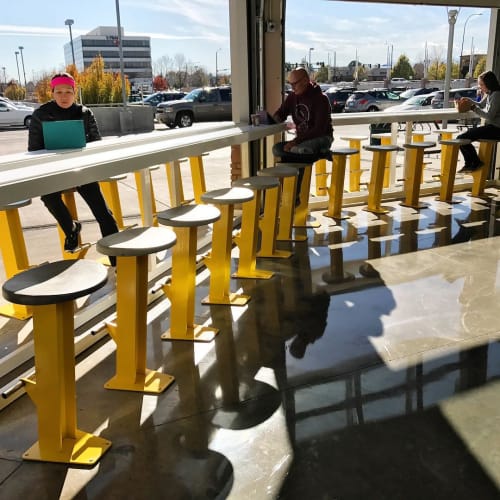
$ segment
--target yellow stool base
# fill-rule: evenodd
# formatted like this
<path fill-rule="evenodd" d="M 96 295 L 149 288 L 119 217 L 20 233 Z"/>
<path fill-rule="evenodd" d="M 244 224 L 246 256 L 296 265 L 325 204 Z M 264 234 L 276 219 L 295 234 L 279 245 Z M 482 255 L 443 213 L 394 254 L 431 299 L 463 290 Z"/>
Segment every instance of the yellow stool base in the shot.
<path fill-rule="evenodd" d="M 23 454 L 23 460 L 55 462 L 62 463 L 84 465 L 91 465 L 97 462 L 111 446 L 111 442 L 92 434 L 77 430 L 75 438 L 63 438 L 61 448 L 52 450 L 46 450 L 41 454 L 38 442 L 36 443 Z"/>
<path fill-rule="evenodd" d="M 198 325 L 193 325 L 193 328 L 188 328 L 186 332 L 182 333 L 176 333 L 171 331 L 171 329 L 167 330 L 165 333 L 161 335 L 162 340 L 180 340 L 202 342 L 211 342 L 219 332 L 219 330 L 215 328 Z"/>
<path fill-rule="evenodd" d="M 31 318 L 32 314 L 31 310 L 29 307 L 22 305 L 9 303 L 4 305 L 0 306 L 0 315 L 17 319 L 21 320 L 25 320 Z"/>
<path fill-rule="evenodd" d="M 140 378 L 134 382 L 128 382 L 120 379 L 124 377 L 114 376 L 104 384 L 104 388 L 109 389 L 131 391 L 141 392 L 155 394 L 163 393 L 175 380 L 173 376 L 152 370 L 146 369 L 146 374 L 137 378 Z"/>
<path fill-rule="evenodd" d="M 259 279 L 269 279 L 273 277 L 274 273 L 270 271 L 260 270 L 253 270 L 255 271 L 241 272 L 239 271 L 232 274 L 233 279 L 234 278 L 238 278 Z"/>
<path fill-rule="evenodd" d="M 202 304 L 211 305 L 209 304 L 218 305 L 226 305 L 239 306 L 243 306 L 247 304 L 251 297 L 247 295 L 232 293 L 228 295 L 218 299 L 216 298 L 212 298 L 209 296 L 202 300 Z"/>

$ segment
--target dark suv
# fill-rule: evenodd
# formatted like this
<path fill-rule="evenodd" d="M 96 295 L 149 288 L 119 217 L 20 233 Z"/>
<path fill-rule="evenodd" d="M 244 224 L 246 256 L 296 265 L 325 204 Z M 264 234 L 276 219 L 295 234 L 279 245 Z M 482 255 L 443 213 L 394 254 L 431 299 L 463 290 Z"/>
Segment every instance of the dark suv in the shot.
<path fill-rule="evenodd" d="M 331 108 L 333 113 L 339 113 L 343 111 L 345 106 L 346 101 L 351 94 L 355 91 L 355 88 L 330 88 L 324 93 L 328 98 L 330 102 Z"/>
<path fill-rule="evenodd" d="M 193 122 L 206 121 L 223 121 L 232 119 L 232 100 L 231 87 L 206 87 L 194 89 L 181 100 L 172 101 L 159 104 L 156 109 L 156 119 L 171 128 L 178 127 L 187 127 L 191 126 Z"/>
<path fill-rule="evenodd" d="M 370 112 L 379 111 L 391 106 L 402 103 L 404 99 L 401 99 L 398 95 L 387 89 L 372 89 L 374 90 L 358 91 L 354 92 L 347 100 L 345 106 L 344 112 Z"/>

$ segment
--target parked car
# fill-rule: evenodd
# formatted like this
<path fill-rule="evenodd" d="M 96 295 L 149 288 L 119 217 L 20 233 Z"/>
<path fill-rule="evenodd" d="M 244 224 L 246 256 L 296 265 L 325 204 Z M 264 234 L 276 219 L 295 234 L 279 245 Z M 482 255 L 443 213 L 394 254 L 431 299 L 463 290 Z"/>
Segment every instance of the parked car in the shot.
<path fill-rule="evenodd" d="M 399 94 L 401 98 L 407 99 L 414 96 L 429 94 L 433 92 L 435 92 L 439 90 L 439 88 L 435 87 L 431 88 L 416 88 L 408 89 L 403 92 Z"/>
<path fill-rule="evenodd" d="M 142 104 L 146 104 L 151 106 L 156 107 L 161 103 L 181 99 L 186 96 L 186 92 L 178 91 L 160 91 L 149 95 L 142 100 Z"/>
<path fill-rule="evenodd" d="M 370 112 L 379 111 L 393 105 L 401 103 L 403 100 L 398 95 L 387 89 L 372 89 L 374 90 L 358 91 L 354 92 L 347 100 L 345 106 L 344 112 Z"/>
<path fill-rule="evenodd" d="M 0 103 L 0 127 L 15 126 L 22 126 L 29 127 L 34 108 L 28 107 L 27 106 L 19 107 L 9 102 L 2 100 Z"/>
<path fill-rule="evenodd" d="M 182 127 L 187 127 L 191 126 L 193 122 L 208 121 L 218 121 L 231 120 L 232 116 L 232 96 L 230 87 L 207 87 L 194 89 L 182 99 L 168 102 L 160 103 L 156 109 L 156 119 L 160 122 L 165 123 L 168 127 L 173 128 L 177 126 Z"/>
<path fill-rule="evenodd" d="M 399 77 L 398 77 L 391 78 L 391 82 L 390 80 L 391 86 L 402 86 L 406 85 L 410 83 L 407 79 Z"/>
<path fill-rule="evenodd" d="M 335 113 L 343 112 L 347 98 L 352 95 L 356 88 L 331 88 L 325 92 L 325 93 L 329 100 L 331 105 L 332 112 Z"/>
<path fill-rule="evenodd" d="M 450 89 L 449 94 L 449 107 L 453 107 L 455 100 L 461 97 L 467 97 L 475 100 L 477 96 L 477 88 L 466 88 Z M 444 94 L 444 90 L 440 90 L 442 91 L 438 91 L 432 100 L 431 104 L 432 108 L 437 109 L 443 108 Z"/>
<path fill-rule="evenodd" d="M 407 99 L 399 105 L 390 106 L 384 109 L 384 111 L 389 112 L 420 110 L 427 109 L 431 108 L 431 102 L 436 93 L 437 92 L 432 93 L 423 95 L 418 95 L 411 97 Z"/>

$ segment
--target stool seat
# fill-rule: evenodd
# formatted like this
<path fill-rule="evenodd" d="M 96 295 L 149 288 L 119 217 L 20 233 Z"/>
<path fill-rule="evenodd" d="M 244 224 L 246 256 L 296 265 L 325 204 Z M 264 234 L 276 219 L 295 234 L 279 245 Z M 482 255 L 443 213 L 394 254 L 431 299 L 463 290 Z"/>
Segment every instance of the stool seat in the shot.
<path fill-rule="evenodd" d="M 387 138 L 392 137 L 392 133 L 387 133 L 388 132 L 384 133 L 377 133 L 371 134 L 372 139 L 373 138 L 377 138 L 379 139 L 383 138 Z"/>
<path fill-rule="evenodd" d="M 128 174 L 117 174 L 119 175 L 115 175 L 103 180 L 102 182 L 111 181 L 117 181 L 122 180 L 127 178 Z"/>
<path fill-rule="evenodd" d="M 382 152 L 389 152 L 398 150 L 402 149 L 399 146 L 395 145 L 366 145 L 362 148 L 368 151 L 377 152 L 375 151 Z"/>
<path fill-rule="evenodd" d="M 340 138 L 341 140 L 352 141 L 350 140 L 357 141 L 367 140 L 368 138 L 367 136 L 359 135 L 351 135 L 349 136 L 341 136 Z"/>
<path fill-rule="evenodd" d="M 424 149 L 426 148 L 433 147 L 437 144 L 435 142 L 425 141 L 427 142 L 407 143 L 403 144 L 403 147 L 409 149 Z"/>
<path fill-rule="evenodd" d="M 158 221 L 164 225 L 176 227 L 193 227 L 205 225 L 217 221 L 220 217 L 220 210 L 214 206 L 208 205 L 185 205 L 183 206 L 175 207 L 158 213 Z"/>
<path fill-rule="evenodd" d="M 6 204 L 4 205 L 0 205 L 0 210 L 4 210 L 17 209 L 31 204 L 31 199 L 25 199 L 27 200 L 22 200 L 11 203 Z"/>
<path fill-rule="evenodd" d="M 257 174 L 259 176 L 269 176 L 281 178 L 292 177 L 299 175 L 296 166 L 293 167 L 281 165 L 274 167 L 266 168 L 258 171 Z"/>
<path fill-rule="evenodd" d="M 280 167 L 286 167 L 301 168 L 305 168 L 311 165 L 311 163 L 305 162 L 280 162 L 275 166 Z"/>
<path fill-rule="evenodd" d="M 332 151 L 332 155 L 342 155 L 346 156 L 354 154 L 359 153 L 359 150 L 354 148 L 337 148 L 333 150 Z"/>
<path fill-rule="evenodd" d="M 244 178 L 235 180 L 232 184 L 234 186 L 243 187 L 257 191 L 264 190 L 275 187 L 279 186 L 279 182 L 278 178 L 266 176 L 251 176 L 253 177 Z"/>
<path fill-rule="evenodd" d="M 252 199 L 253 199 L 254 195 L 250 189 L 243 187 L 232 187 L 230 188 L 225 188 L 206 192 L 201 195 L 201 200 L 206 203 L 222 204 L 226 205 L 239 203 L 243 203 Z"/>
<path fill-rule="evenodd" d="M 96 245 L 96 250 L 105 255 L 112 256 L 134 256 L 147 255 L 167 249 L 174 245 L 176 241 L 176 236 L 174 232 L 164 227 L 139 227 L 130 229 L 109 235 L 99 240 Z"/>
<path fill-rule="evenodd" d="M 471 143 L 471 141 L 467 139 L 441 139 L 440 141 L 439 139 L 439 144 L 448 145 L 452 146 L 453 145 L 466 145 Z"/>
<path fill-rule="evenodd" d="M 438 135 L 449 134 L 457 133 L 458 131 L 458 129 L 452 129 L 449 128 L 445 129 L 439 129 L 434 132 Z"/>
<path fill-rule="evenodd" d="M 65 302 L 90 294 L 105 285 L 107 281 L 107 271 L 105 266 L 96 262 L 89 261 L 79 260 L 67 260 L 50 263 L 29 269 L 11 278 L 3 284 L 2 290 L 4 298 L 14 303 L 28 305 L 44 305 Z"/>

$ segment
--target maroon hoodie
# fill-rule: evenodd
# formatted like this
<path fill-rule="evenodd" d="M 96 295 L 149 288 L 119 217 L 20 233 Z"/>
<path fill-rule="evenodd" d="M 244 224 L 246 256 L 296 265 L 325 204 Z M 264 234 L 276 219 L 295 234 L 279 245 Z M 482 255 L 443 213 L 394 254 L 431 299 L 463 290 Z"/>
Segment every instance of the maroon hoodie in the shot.
<path fill-rule="evenodd" d="M 297 95 L 293 92 L 290 93 L 274 115 L 277 118 L 282 122 L 286 120 L 287 116 L 291 115 L 296 127 L 297 136 L 296 141 L 297 145 L 306 140 L 324 136 L 332 137 L 333 131 L 331 120 L 331 109 L 329 100 L 317 84 L 310 82 L 308 87 L 304 93 Z"/>

